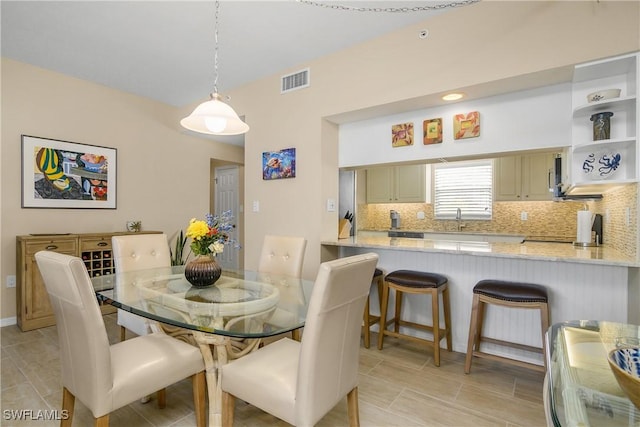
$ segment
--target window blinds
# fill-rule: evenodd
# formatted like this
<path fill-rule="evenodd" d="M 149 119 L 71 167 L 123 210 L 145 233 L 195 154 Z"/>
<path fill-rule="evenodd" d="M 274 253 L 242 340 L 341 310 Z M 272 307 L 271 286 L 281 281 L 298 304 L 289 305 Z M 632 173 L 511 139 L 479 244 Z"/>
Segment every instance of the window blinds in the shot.
<path fill-rule="evenodd" d="M 434 166 L 435 210 L 435 219 L 456 219 L 457 208 L 461 209 L 462 219 L 471 219 L 490 220 L 492 216 L 492 160 L 483 160 L 451 164 L 440 164 Z"/>

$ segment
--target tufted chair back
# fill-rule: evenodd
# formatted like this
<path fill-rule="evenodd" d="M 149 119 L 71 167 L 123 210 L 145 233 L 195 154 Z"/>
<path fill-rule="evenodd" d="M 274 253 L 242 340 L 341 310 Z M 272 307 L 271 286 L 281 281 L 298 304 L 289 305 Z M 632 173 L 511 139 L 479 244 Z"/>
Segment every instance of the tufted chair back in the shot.
<path fill-rule="evenodd" d="M 159 267 L 171 266 L 171 256 L 166 235 L 162 234 L 146 234 L 126 235 L 112 236 L 113 253 L 116 272 L 134 271 Z"/>
<path fill-rule="evenodd" d="M 302 237 L 297 237 L 266 235 L 264 239 L 258 267 L 258 271 L 262 273 L 268 273 L 276 275 L 283 275 L 300 278 L 301 274 L 306 246 L 306 240 Z"/>
<path fill-rule="evenodd" d="M 123 273 L 129 271 L 133 271 L 161 267 L 170 267 L 171 263 L 171 257 L 166 235 L 162 234 L 150 234 L 120 235 L 112 237 L 113 257 L 116 273 Z M 149 320 L 123 310 L 119 309 L 118 312 L 117 324 L 121 326 L 121 338 L 123 341 L 125 333 L 124 329 L 128 329 L 140 336 L 148 334 L 151 330 L 151 323 Z"/>

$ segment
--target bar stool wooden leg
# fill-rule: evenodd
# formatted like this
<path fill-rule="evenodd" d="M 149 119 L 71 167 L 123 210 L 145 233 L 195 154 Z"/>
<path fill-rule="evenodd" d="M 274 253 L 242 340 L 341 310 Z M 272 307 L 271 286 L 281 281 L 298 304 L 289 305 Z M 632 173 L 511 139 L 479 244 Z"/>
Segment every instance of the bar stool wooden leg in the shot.
<path fill-rule="evenodd" d="M 446 333 L 447 350 L 452 353 L 452 332 L 451 323 L 450 300 L 449 291 L 448 286 L 444 288 L 442 293 L 443 305 Z"/>
<path fill-rule="evenodd" d="M 389 288 L 388 284 L 384 281 L 383 286 L 381 304 L 380 321 L 378 341 L 378 349 L 381 350 L 383 349 L 384 332 L 386 328 L 386 319 L 388 302 Z"/>
<path fill-rule="evenodd" d="M 395 305 L 394 330 L 397 334 L 399 331 L 400 321 L 400 317 L 402 310 L 402 301 L 404 293 L 400 291 L 397 289 L 395 289 L 395 298 L 396 296 Z"/>
<path fill-rule="evenodd" d="M 432 316 L 433 334 L 434 356 L 434 362 L 435 366 L 440 367 L 440 338 L 439 315 L 439 306 L 438 289 L 434 288 L 430 293 L 432 301 Z"/>
<path fill-rule="evenodd" d="M 479 311 L 479 295 L 474 294 L 473 299 L 472 308 L 469 331 L 467 350 L 465 361 L 465 374 L 468 374 L 470 371 L 474 348 L 478 340 L 477 337 L 477 327 Z"/>
<path fill-rule="evenodd" d="M 478 308 L 476 320 L 476 328 L 474 346 L 474 350 L 480 350 L 480 342 L 482 337 L 482 333 L 484 325 L 485 312 L 486 308 L 486 303 L 484 299 L 481 295 L 477 295 L 478 299 Z"/>

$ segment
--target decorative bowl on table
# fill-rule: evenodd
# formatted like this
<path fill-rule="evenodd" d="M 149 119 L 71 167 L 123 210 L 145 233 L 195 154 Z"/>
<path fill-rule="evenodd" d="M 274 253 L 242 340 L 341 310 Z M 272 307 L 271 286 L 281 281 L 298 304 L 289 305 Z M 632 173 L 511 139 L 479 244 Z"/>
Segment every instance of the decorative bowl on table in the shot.
<path fill-rule="evenodd" d="M 587 95 L 587 99 L 588 103 L 600 101 L 613 98 L 618 98 L 621 93 L 621 89 L 609 89 L 605 90 L 602 90 L 591 93 Z"/>
<path fill-rule="evenodd" d="M 609 352 L 608 359 L 610 367 L 620 387 L 637 408 L 640 409 L 640 347 L 622 347 Z"/>

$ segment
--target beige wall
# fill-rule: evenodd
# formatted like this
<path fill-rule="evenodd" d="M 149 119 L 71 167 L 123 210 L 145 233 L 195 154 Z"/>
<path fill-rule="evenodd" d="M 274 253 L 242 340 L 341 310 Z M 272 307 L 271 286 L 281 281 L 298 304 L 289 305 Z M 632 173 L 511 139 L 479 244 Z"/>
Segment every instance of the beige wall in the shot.
<path fill-rule="evenodd" d="M 15 236 L 32 233 L 69 233 L 123 231 L 127 220 L 140 219 L 144 230 L 163 230 L 171 239 L 178 230 L 186 228 L 189 219 L 195 216 L 203 217 L 209 210 L 210 159 L 215 158 L 238 163 L 243 163 L 243 149 L 189 136 L 180 130 L 178 112 L 172 107 L 98 85 L 2 58 L 1 199 L 2 203 L 1 230 L 1 318 L 15 317 L 15 290 L 4 287 L 6 275 L 16 274 L 15 257 Z M 21 134 L 117 148 L 117 210 L 91 209 L 21 209 Z"/>
<path fill-rule="evenodd" d="M 311 70 L 311 87 L 284 95 L 279 94 L 279 74 L 255 82 L 232 92 L 233 106 L 245 116 L 252 129 L 247 135 L 245 148 L 246 186 L 245 206 L 251 206 L 251 201 L 260 200 L 260 213 L 247 212 L 245 225 L 248 241 L 245 250 L 245 264 L 250 268 L 257 264 L 259 245 L 249 246 L 249 240 L 259 242 L 266 232 L 305 236 L 309 241 L 303 275 L 312 278 L 320 260 L 320 242 L 323 236 L 337 236 L 337 213 L 325 210 L 327 198 L 338 199 L 337 134 L 328 130 L 323 118 L 424 96 L 449 90 L 551 69 L 639 50 L 639 2 L 593 2 L 532 1 L 504 2 L 485 1 L 443 14 L 431 20 L 282 72 L 295 71 L 308 65 Z M 297 178 L 290 180 L 262 181 L 260 174 L 260 156 L 263 151 L 297 147 Z M 429 28 L 429 38 L 421 41 L 416 35 L 421 28 Z M 567 111 L 567 127 L 571 115 Z M 413 103 L 408 110 L 418 108 Z"/>
<path fill-rule="evenodd" d="M 206 213 L 209 205 L 209 159 L 214 158 L 245 164 L 245 267 L 255 269 L 263 237 L 267 233 L 306 236 L 308 243 L 303 276 L 314 278 L 320 259 L 320 240 L 337 235 L 337 213 L 325 211 L 327 198 L 338 199 L 337 126 L 324 118 L 483 83 L 639 50 L 638 2 L 485 1 L 468 7 L 460 8 L 419 24 L 247 85 L 231 92 L 233 106 L 250 124 L 243 160 L 241 149 L 186 135 L 179 129 L 179 119 L 191 111 L 192 106 L 179 110 L 97 85 L 2 59 L 1 224 L 0 234 L 2 319 L 15 315 L 15 291 L 4 287 L 5 275 L 15 274 L 15 235 L 44 232 L 80 232 L 121 230 L 128 219 L 142 219 L 144 229 L 160 229 L 172 235 L 192 217 Z M 118 209 L 107 211 L 20 209 L 20 138 L 21 133 L 118 148 Z M 297 148 L 297 178 L 264 182 L 261 177 L 261 152 L 290 147 Z M 279 75 L 305 66 L 311 66 L 311 87 L 284 95 L 279 94 Z M 419 40 L 417 32 L 426 27 L 431 33 L 427 40 Z M 260 212 L 250 212 L 253 200 L 260 200 Z"/>

